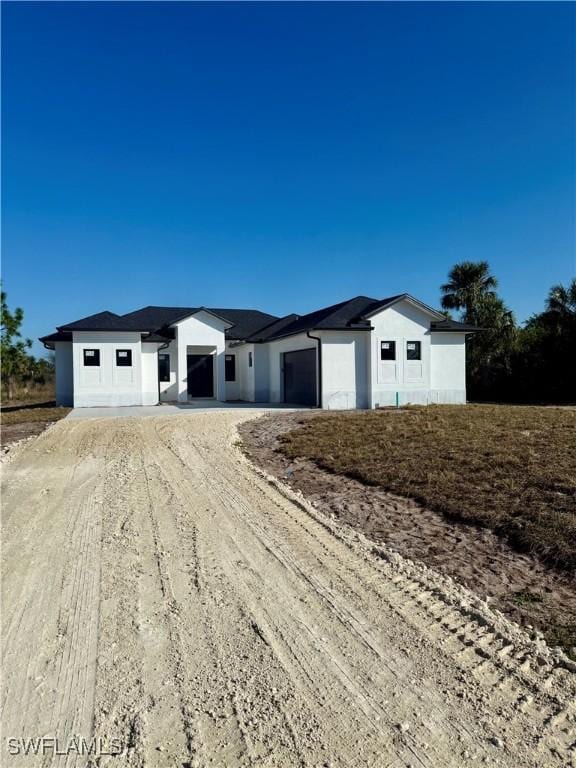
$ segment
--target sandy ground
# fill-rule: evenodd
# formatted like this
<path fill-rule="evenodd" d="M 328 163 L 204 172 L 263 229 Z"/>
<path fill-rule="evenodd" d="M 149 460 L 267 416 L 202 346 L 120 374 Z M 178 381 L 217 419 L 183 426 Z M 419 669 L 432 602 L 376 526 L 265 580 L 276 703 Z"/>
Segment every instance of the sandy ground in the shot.
<path fill-rule="evenodd" d="M 568 661 L 552 653 L 453 581 L 371 543 L 360 534 L 324 516 L 276 480 L 254 469 L 238 447 L 237 424 L 255 414 L 234 411 L 183 416 L 59 422 L 23 449 L 4 469 L 2 552 L 2 766 L 85 766 L 87 759 L 69 755 L 34 757 L 9 754 L 7 738 L 53 736 L 65 743 L 72 735 L 100 738 L 104 748 L 118 738 L 123 754 L 91 761 L 97 766 L 226 766 L 359 766 L 453 768 L 468 766 L 568 766 L 576 764 L 576 678 Z"/>

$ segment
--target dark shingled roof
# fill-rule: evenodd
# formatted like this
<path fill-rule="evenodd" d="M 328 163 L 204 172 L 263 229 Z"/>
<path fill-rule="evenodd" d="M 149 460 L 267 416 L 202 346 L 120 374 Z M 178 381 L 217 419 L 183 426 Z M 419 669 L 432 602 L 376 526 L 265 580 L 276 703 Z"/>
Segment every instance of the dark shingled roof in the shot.
<path fill-rule="evenodd" d="M 225 334 L 226 338 L 242 340 L 246 339 L 269 324 L 278 320 L 276 316 L 256 310 L 248 309 L 232 309 L 210 308 L 209 311 L 228 320 L 232 324 L 232 328 L 228 329 Z"/>
<path fill-rule="evenodd" d="M 450 319 L 446 319 L 441 321 L 435 321 L 431 323 L 431 331 L 436 332 L 464 332 L 471 333 L 483 330 L 480 328 L 470 324 L 463 323 Z"/>
<path fill-rule="evenodd" d="M 65 332 L 59 331 L 39 338 L 41 342 L 50 344 L 50 343 L 66 341 L 72 341 L 72 332 Z"/>
<path fill-rule="evenodd" d="M 107 311 L 86 317 L 59 327 L 63 331 L 136 331 L 147 332 L 170 336 L 167 332 L 168 327 L 181 320 L 203 310 L 208 312 L 233 326 L 226 330 L 226 338 L 243 340 L 265 326 L 277 320 L 276 316 L 256 310 L 232 309 L 218 309 L 199 307 L 169 307 L 149 306 L 123 315 L 120 315 Z"/>
<path fill-rule="evenodd" d="M 308 331 L 317 330 L 371 330 L 370 317 L 387 307 L 400 301 L 406 299 L 434 315 L 441 314 L 407 294 L 400 294 L 378 300 L 370 297 L 360 296 L 301 316 L 295 315 L 289 315 L 279 320 L 250 337 L 248 341 L 267 341 Z M 431 321 L 431 330 L 471 332 L 480 329 L 453 321 L 439 321 Z"/>
<path fill-rule="evenodd" d="M 274 321 L 261 329 L 248 338 L 247 341 L 254 342 L 266 341 L 281 335 L 281 332 L 300 317 L 296 314 L 291 314 Z"/>
<path fill-rule="evenodd" d="M 148 331 L 155 331 L 168 326 L 198 312 L 201 308 L 193 307 L 170 307 L 149 306 L 133 311 L 122 316 L 123 319 L 135 324 L 138 324 L 141 330 Z"/>
<path fill-rule="evenodd" d="M 401 295 L 396 295 L 379 300 L 371 300 L 372 303 L 364 309 L 362 315 L 363 319 L 367 319 L 371 316 L 387 306 L 399 300 L 400 299 L 408 296 L 408 294 L 399 294 Z"/>
<path fill-rule="evenodd" d="M 329 306 L 301 316 L 293 315 L 283 318 L 270 328 L 265 329 L 262 340 L 269 340 L 312 330 L 327 330 L 331 329 L 340 330 L 368 330 L 372 327 L 367 320 L 363 319 L 363 315 L 380 302 L 376 299 L 364 296 L 358 296 L 352 299 Z M 389 298 L 383 302 L 390 302 Z M 253 337 L 251 340 L 258 340 Z"/>
<path fill-rule="evenodd" d="M 58 327 L 58 330 L 65 331 L 120 331 L 143 330 L 140 328 L 135 328 L 121 316 L 108 311 L 104 311 L 72 322 Z"/>
<path fill-rule="evenodd" d="M 149 306 L 142 309 L 134 311 L 123 316 L 123 318 L 141 326 L 143 330 L 158 331 L 187 317 L 203 310 L 208 312 L 229 323 L 232 327 L 226 330 L 225 336 L 230 339 L 243 340 L 260 328 L 275 320 L 275 316 L 255 310 L 211 308 L 200 307 L 196 308 L 188 307 L 167 307 Z"/>
<path fill-rule="evenodd" d="M 371 330 L 370 317 L 385 308 L 404 299 L 421 307 L 433 316 L 440 314 L 407 294 L 399 294 L 380 300 L 365 296 L 360 296 L 302 315 L 293 314 L 280 318 L 258 310 L 193 307 L 170 307 L 148 306 L 123 315 L 118 315 L 108 311 L 102 312 L 59 327 L 58 332 L 68 334 L 72 331 L 137 331 L 154 334 L 143 338 L 158 341 L 174 338 L 173 324 L 200 311 L 206 311 L 230 324 L 225 333 L 226 339 L 255 342 L 262 342 L 314 330 Z M 431 322 L 430 330 L 436 332 L 460 332 L 471 333 L 482 329 L 447 319 L 438 319 Z M 68 340 L 56 333 L 40 339 L 47 342 Z"/>

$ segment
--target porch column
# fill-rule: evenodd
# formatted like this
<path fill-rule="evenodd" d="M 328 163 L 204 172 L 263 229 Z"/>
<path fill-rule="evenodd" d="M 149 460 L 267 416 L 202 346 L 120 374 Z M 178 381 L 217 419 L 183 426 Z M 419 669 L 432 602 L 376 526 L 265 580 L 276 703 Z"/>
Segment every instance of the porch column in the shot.
<path fill-rule="evenodd" d="M 216 399 L 223 402 L 226 400 L 225 367 L 225 344 L 218 344 L 215 351 L 216 361 L 216 377 L 214 394 Z"/>
<path fill-rule="evenodd" d="M 187 379 L 187 345 L 185 337 L 181 338 L 181 330 L 179 327 L 177 330 L 177 400 L 180 402 L 188 402 Z"/>

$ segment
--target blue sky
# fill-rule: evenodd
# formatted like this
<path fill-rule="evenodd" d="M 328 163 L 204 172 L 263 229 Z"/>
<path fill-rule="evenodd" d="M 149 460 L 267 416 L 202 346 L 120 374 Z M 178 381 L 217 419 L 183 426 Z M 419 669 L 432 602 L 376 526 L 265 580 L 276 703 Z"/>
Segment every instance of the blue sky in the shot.
<path fill-rule="evenodd" d="M 568 281 L 575 272 L 575 5 L 568 3 L 217 4 L 159 3 L 17 3 L 3 3 L 3 280 L 11 304 L 25 308 L 25 333 L 32 337 L 53 331 L 54 326 L 103 309 L 124 312 L 148 304 L 257 307 L 274 313 L 305 312 L 361 293 L 379 297 L 406 291 L 436 306 L 448 269 L 459 260 L 487 259 L 500 282 L 501 293 L 521 321 L 542 307 L 549 285 Z"/>

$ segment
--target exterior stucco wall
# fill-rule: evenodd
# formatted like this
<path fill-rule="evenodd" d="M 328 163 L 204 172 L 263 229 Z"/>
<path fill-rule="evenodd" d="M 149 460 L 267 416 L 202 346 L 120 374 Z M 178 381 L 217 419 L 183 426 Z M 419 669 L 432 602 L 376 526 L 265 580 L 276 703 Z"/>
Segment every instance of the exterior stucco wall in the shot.
<path fill-rule="evenodd" d="M 240 399 L 249 402 L 253 402 L 255 398 L 255 377 L 254 344 L 244 344 L 237 347 L 238 353 L 237 362 L 239 366 L 240 395 Z M 250 355 L 252 360 L 252 366 L 249 365 Z"/>
<path fill-rule="evenodd" d="M 368 346 L 370 342 L 370 332 L 346 332 L 325 331 L 314 334 L 322 338 L 322 404 L 324 409 L 346 409 L 365 408 L 369 407 L 368 385 L 369 381 L 368 356 Z"/>
<path fill-rule="evenodd" d="M 431 387 L 433 395 L 433 402 L 444 403 L 466 403 L 466 349 L 465 334 L 459 333 L 431 333 Z"/>
<path fill-rule="evenodd" d="M 430 379 L 430 337 L 429 328 L 431 318 L 429 314 L 406 302 L 401 302 L 388 308 L 371 318 L 371 323 L 373 327 L 370 352 L 371 364 L 371 407 L 395 404 L 397 392 L 399 402 L 425 404 L 429 401 Z M 380 350 L 382 341 L 394 341 L 396 345 L 396 361 L 381 361 Z M 421 345 L 421 361 L 406 360 L 407 343 L 411 341 L 419 341 Z"/>
<path fill-rule="evenodd" d="M 142 405 L 154 405 L 158 403 L 158 360 L 157 355 L 158 343 L 148 343 L 142 342 L 142 359 L 141 363 L 142 383 L 141 387 L 142 395 Z"/>
<path fill-rule="evenodd" d="M 74 407 L 142 405 L 141 337 L 139 333 L 73 332 Z M 83 365 L 83 349 L 100 349 L 100 365 L 92 367 Z M 117 349 L 130 349 L 132 353 L 132 367 L 117 367 L 115 355 Z"/>
<path fill-rule="evenodd" d="M 72 342 L 58 342 L 54 344 L 55 352 L 55 390 L 56 404 L 59 406 L 74 406 L 74 384 L 73 361 L 73 346 Z"/>
<path fill-rule="evenodd" d="M 407 302 L 400 302 L 371 318 L 373 328 L 370 352 L 371 388 L 371 407 L 399 404 L 460 403 L 465 402 L 465 336 L 461 334 L 433 334 L 429 331 L 431 315 Z M 396 341 L 396 361 L 382 361 L 380 357 L 380 346 L 382 341 Z M 406 345 L 410 341 L 421 341 L 421 361 L 408 361 Z"/>
<path fill-rule="evenodd" d="M 215 399 L 223 401 L 226 399 L 225 366 L 224 358 L 225 352 L 225 341 L 224 332 L 227 324 L 207 312 L 200 312 L 175 324 L 176 334 L 177 363 L 176 368 L 176 380 L 177 400 L 183 402 L 188 401 L 187 380 L 187 354 L 191 353 L 209 351 L 215 355 L 214 385 L 215 393 Z"/>
<path fill-rule="evenodd" d="M 269 368 L 268 361 L 269 353 L 267 344 L 248 344 L 230 341 L 226 342 L 226 354 L 234 354 L 236 361 L 236 380 L 232 382 L 226 382 L 226 400 L 240 400 L 250 402 L 267 402 L 269 398 Z M 252 366 L 250 366 L 250 353 L 252 357 Z"/>
<path fill-rule="evenodd" d="M 226 400 L 231 401 L 241 400 L 240 369 L 240 356 L 239 351 L 240 347 L 231 341 L 226 341 L 225 355 L 234 355 L 235 359 L 235 381 L 226 381 L 225 384 Z"/>
<path fill-rule="evenodd" d="M 258 344 L 254 345 L 254 398 L 255 402 L 268 402 L 270 399 L 270 357 L 268 344 Z"/>
<path fill-rule="evenodd" d="M 174 401 L 178 400 L 177 372 L 178 358 L 178 354 L 176 341 L 171 341 L 167 347 L 158 350 L 158 354 L 168 354 L 170 357 L 170 381 L 166 382 L 160 382 L 161 402 Z"/>

